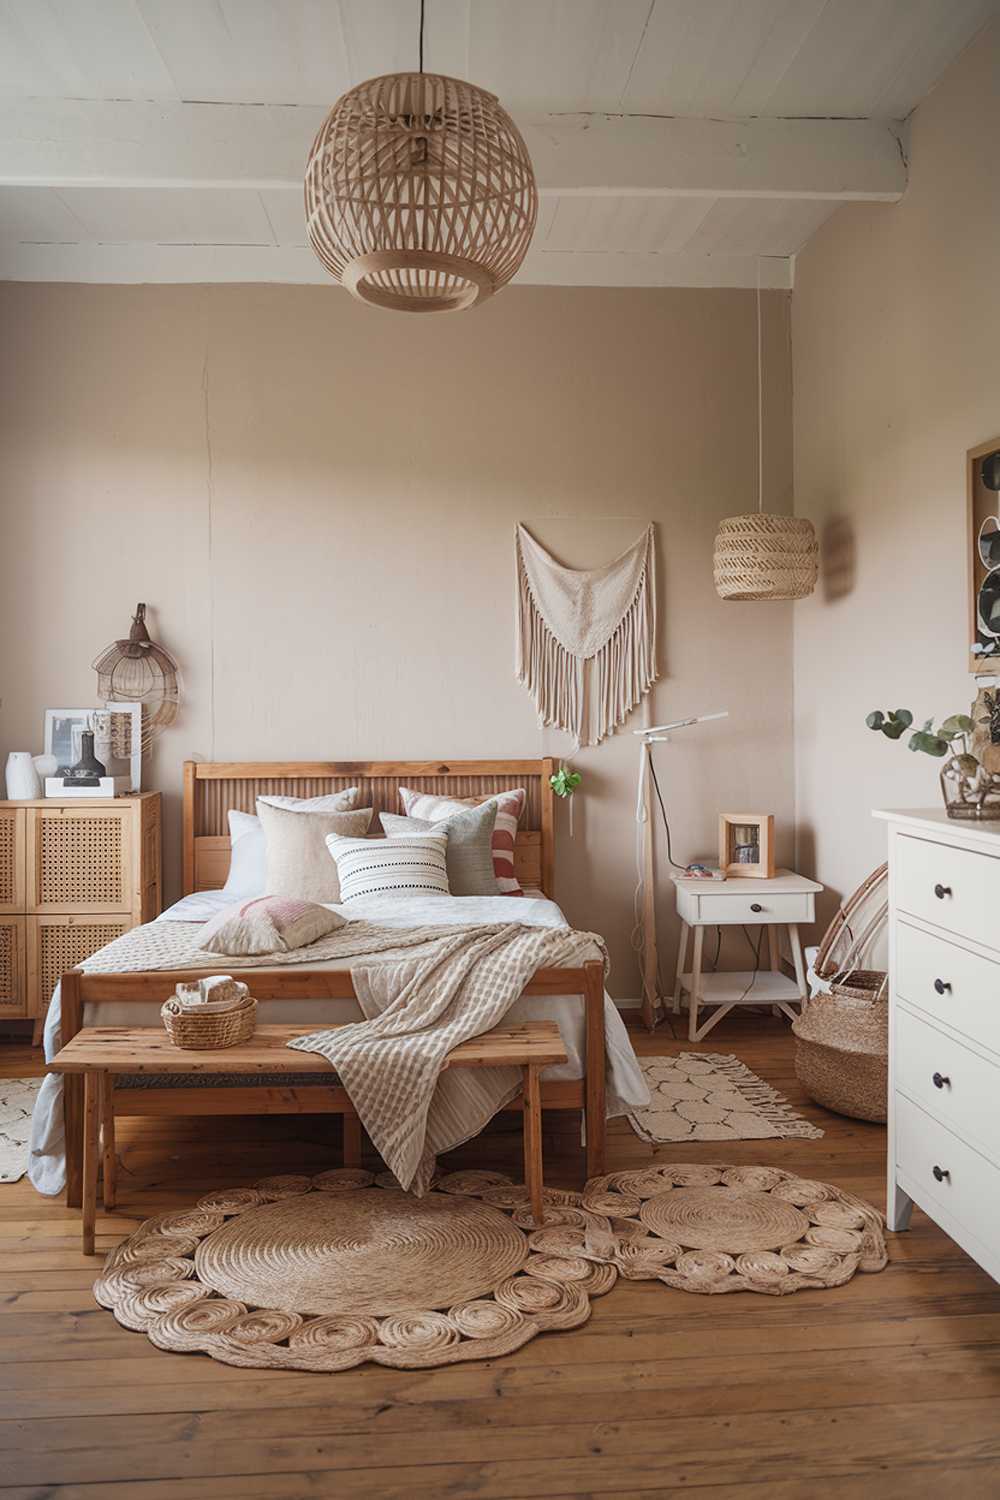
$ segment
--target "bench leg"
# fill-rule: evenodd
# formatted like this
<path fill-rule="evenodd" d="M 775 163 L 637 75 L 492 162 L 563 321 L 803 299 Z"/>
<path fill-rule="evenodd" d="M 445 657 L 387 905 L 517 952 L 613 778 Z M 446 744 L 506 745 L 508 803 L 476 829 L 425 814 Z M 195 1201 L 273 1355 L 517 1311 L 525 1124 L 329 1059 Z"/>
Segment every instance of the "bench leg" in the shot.
<path fill-rule="evenodd" d="M 79 1208 L 82 1203 L 82 1165 L 84 1122 L 84 1078 L 77 1074 L 63 1074 L 66 1170 L 66 1207 Z"/>
<path fill-rule="evenodd" d="M 586 1174 L 588 1179 L 603 1174 L 605 1169 L 606 1119 L 606 1066 L 603 965 L 598 961 L 589 961 L 584 965 L 585 977 L 584 991 L 586 1039 L 585 1109 L 584 1116 L 586 1148 Z"/>
<path fill-rule="evenodd" d="M 85 1076 L 82 1204 L 82 1232 L 83 1254 L 93 1256 L 95 1248 L 96 1203 L 99 1147 L 100 1099 L 102 1085 L 101 1074 L 89 1071 Z"/>
<path fill-rule="evenodd" d="M 104 1073 L 102 1077 L 101 1100 L 102 1161 L 103 1175 L 103 1205 L 106 1210 L 112 1210 L 116 1204 L 117 1166 L 113 1096 L 114 1092 L 114 1074 Z"/>
<path fill-rule="evenodd" d="M 343 1123 L 343 1166 L 357 1168 L 361 1167 L 362 1153 L 362 1128 L 360 1119 L 355 1112 L 351 1111 L 342 1115 Z"/>
<path fill-rule="evenodd" d="M 539 1067 L 533 1063 L 524 1066 L 523 1109 L 523 1122 L 525 1179 L 529 1193 L 533 1220 L 537 1229 L 544 1226 L 542 1130 L 541 1111 L 541 1092 Z"/>

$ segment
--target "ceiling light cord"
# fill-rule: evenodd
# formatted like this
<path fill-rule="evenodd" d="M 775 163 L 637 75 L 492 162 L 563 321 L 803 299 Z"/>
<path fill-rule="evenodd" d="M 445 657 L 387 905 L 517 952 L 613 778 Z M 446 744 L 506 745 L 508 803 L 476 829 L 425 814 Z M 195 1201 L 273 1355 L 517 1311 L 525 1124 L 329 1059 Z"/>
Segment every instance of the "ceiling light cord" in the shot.
<path fill-rule="evenodd" d="M 761 274 L 760 255 L 756 259 L 756 313 L 757 335 L 757 354 L 758 460 L 758 513 L 763 513 L 763 426 L 762 403 L 762 374 L 763 366 L 761 304 Z"/>
<path fill-rule="evenodd" d="M 418 49 L 419 72 L 422 75 L 424 71 L 424 37 L 425 15 L 425 0 L 420 0 L 419 44 Z"/>

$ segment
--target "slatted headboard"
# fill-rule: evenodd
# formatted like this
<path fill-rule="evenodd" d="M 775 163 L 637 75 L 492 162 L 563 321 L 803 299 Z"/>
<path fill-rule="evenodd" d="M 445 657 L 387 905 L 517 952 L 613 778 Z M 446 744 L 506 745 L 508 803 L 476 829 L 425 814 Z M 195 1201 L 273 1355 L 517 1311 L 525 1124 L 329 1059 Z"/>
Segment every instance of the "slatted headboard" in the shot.
<path fill-rule="evenodd" d="M 357 784 L 360 788 L 359 807 L 374 807 L 373 833 L 379 829 L 378 816 L 381 811 L 400 812 L 398 786 L 459 798 L 484 797 L 522 786 L 528 795 L 515 846 L 515 869 L 522 886 L 540 888 L 550 899 L 553 895 L 554 843 L 553 794 L 548 780 L 554 769 L 552 758 L 536 760 L 430 762 L 185 762 L 184 770 L 183 833 L 183 894 L 222 887 L 228 874 L 230 855 L 227 814 L 230 809 L 253 813 L 259 795 L 321 796 Z"/>

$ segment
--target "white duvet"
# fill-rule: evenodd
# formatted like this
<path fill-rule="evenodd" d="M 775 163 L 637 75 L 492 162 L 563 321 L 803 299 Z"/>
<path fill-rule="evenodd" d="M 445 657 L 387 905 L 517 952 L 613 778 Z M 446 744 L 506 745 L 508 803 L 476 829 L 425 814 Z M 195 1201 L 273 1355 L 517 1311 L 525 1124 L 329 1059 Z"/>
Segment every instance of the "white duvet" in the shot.
<path fill-rule="evenodd" d="M 427 924 L 492 923 L 515 920 L 531 925 L 554 927 L 568 925 L 558 905 L 537 894 L 521 898 L 499 897 L 392 896 L 354 900 L 349 907 L 334 908 L 349 917 L 404 928 Z M 65 1152 L 61 1077 L 49 1074 L 39 1091 L 33 1115 L 28 1176 L 38 1192 L 55 1196 L 65 1187 Z M 605 995 L 608 1115 L 617 1115 L 649 1104 L 649 1095 L 621 1016 L 609 997 Z M 577 996 L 548 996 L 519 999 L 508 1013 L 509 1019 L 549 1019 L 558 1023 L 568 1055 L 568 1063 L 547 1069 L 544 1078 L 579 1079 L 584 1073 L 585 1035 L 583 1005 Z M 258 1021 L 313 1025 L 364 1020 L 354 1000 L 305 999 L 293 1002 L 260 1002 Z M 117 1025 L 161 1025 L 158 1003 L 85 1007 L 84 1024 Z M 207 921 L 233 899 L 215 891 L 195 893 L 164 912 L 157 921 Z M 50 1062 L 61 1046 L 61 1005 L 58 985 L 47 1015 L 44 1036 L 45 1059 Z M 322 966 L 350 968 L 352 959 Z"/>

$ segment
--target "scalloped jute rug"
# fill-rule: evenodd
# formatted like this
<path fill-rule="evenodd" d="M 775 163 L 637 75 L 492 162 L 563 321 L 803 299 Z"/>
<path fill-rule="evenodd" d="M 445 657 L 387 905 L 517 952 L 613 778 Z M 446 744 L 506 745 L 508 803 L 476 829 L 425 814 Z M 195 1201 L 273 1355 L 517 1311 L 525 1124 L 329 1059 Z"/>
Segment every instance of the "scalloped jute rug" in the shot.
<path fill-rule="evenodd" d="M 145 1332 L 155 1346 L 175 1352 L 202 1352 L 228 1365 L 336 1372 L 367 1362 L 414 1370 L 508 1354 L 543 1332 L 576 1328 L 590 1316 L 591 1299 L 611 1291 L 619 1276 L 701 1293 L 754 1292 L 775 1295 L 843 1285 L 858 1271 L 875 1273 L 887 1264 L 882 1218 L 868 1203 L 829 1185 L 769 1167 L 673 1164 L 591 1178 L 582 1193 L 545 1189 L 545 1226 L 535 1227 L 525 1188 L 496 1172 L 464 1171 L 447 1174 L 421 1199 L 402 1192 L 390 1174 L 340 1168 L 314 1177 L 286 1175 L 202 1197 L 193 1209 L 151 1218 L 110 1253 L 94 1289 L 95 1299 L 128 1328 Z"/>
<path fill-rule="evenodd" d="M 785 1098 L 733 1055 L 685 1052 L 678 1055 L 656 1055 L 640 1057 L 640 1064 L 651 1095 L 651 1105 L 627 1116 L 633 1129 L 643 1140 L 653 1144 L 680 1143 L 696 1140 L 713 1141 L 788 1138 L 818 1139 L 825 1132 L 797 1113 Z"/>

